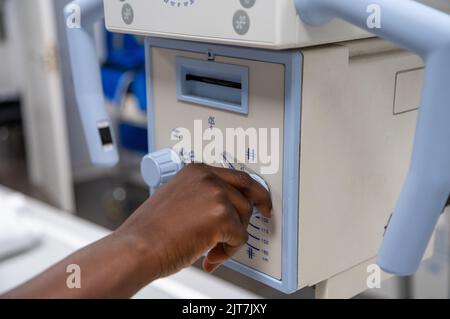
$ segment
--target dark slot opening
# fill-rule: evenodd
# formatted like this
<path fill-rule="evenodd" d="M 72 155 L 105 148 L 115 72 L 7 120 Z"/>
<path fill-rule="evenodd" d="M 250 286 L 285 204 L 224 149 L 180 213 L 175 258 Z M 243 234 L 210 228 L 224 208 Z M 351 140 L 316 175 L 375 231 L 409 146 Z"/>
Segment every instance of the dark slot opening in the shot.
<path fill-rule="evenodd" d="M 109 127 L 105 127 L 103 128 L 99 128 L 99 130 L 101 141 L 104 147 L 105 146 L 112 145 L 113 143 L 113 141 L 111 131 Z"/>
<path fill-rule="evenodd" d="M 237 82 L 230 81 L 207 77 L 203 76 L 199 76 L 190 74 L 186 74 L 186 81 L 192 81 L 204 83 L 214 85 L 226 87 L 236 89 L 242 89 L 242 84 Z"/>

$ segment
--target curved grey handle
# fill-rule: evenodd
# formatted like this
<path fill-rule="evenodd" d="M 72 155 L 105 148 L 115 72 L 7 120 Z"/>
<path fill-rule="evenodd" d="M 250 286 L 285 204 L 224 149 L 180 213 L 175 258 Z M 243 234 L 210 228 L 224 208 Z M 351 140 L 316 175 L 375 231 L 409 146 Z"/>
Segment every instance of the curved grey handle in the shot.
<path fill-rule="evenodd" d="M 79 112 L 91 160 L 93 164 L 103 166 L 114 166 L 118 161 L 118 154 L 109 117 L 106 110 L 101 81 L 100 69 L 93 36 L 93 27 L 95 23 L 103 19 L 104 15 L 103 6 L 103 0 L 75 0 L 66 6 L 64 12 L 67 23 L 67 32 L 69 52 L 77 105 Z"/>
<path fill-rule="evenodd" d="M 447 86 L 450 82 L 450 17 L 444 13 L 411 0 L 294 0 L 299 14 L 305 22 L 314 25 L 319 25 L 327 22 L 334 18 L 341 18 L 368 31 L 393 42 L 421 56 L 426 64 L 426 72 L 419 113 L 412 159 L 409 173 L 391 220 L 388 226 L 378 257 L 378 264 L 386 271 L 400 275 L 410 275 L 416 272 L 439 217 L 443 210 L 450 193 L 450 90 Z M 379 10 L 381 22 L 380 28 L 370 28 L 367 22 L 373 9 Z"/>

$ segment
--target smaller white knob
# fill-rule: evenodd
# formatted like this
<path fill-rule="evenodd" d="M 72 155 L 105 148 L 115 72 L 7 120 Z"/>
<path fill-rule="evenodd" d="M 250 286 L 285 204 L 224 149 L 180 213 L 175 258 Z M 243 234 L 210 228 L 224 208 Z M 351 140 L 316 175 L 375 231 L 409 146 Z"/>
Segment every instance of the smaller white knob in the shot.
<path fill-rule="evenodd" d="M 170 149 L 163 149 L 149 154 L 144 157 L 141 164 L 141 173 L 143 177 L 146 184 L 153 188 L 156 188 L 167 182 L 181 170 L 184 166 L 182 161 L 180 157 L 174 150 Z"/>

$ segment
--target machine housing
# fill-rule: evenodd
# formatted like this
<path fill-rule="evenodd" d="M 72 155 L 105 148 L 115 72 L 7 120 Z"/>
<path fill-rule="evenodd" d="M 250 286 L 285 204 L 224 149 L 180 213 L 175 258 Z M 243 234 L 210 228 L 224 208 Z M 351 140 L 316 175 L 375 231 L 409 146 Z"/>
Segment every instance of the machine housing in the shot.
<path fill-rule="evenodd" d="M 280 165 L 277 174 L 261 175 L 269 184 L 274 202 L 274 217 L 270 222 L 254 215 L 249 231 L 249 243 L 227 266 L 286 293 L 315 285 L 317 297 L 349 297 L 367 289 L 368 266 L 374 264 L 376 254 L 409 166 L 423 75 L 423 63 L 421 59 L 381 40 L 374 39 L 366 32 L 339 20 L 322 27 L 311 27 L 301 23 L 292 0 L 232 0 L 171 0 L 148 1 L 140 0 L 104 0 L 106 23 L 108 30 L 146 36 L 150 151 L 172 147 L 178 142 L 173 137 L 178 128 L 187 128 L 194 133 L 196 120 L 202 123 L 203 133 L 213 128 L 225 130 L 230 127 L 279 129 Z M 204 77 L 218 81 L 193 85 L 187 79 L 196 79 Z M 218 83 L 237 83 L 241 86 L 218 88 Z M 250 155 L 255 145 L 245 144 L 245 152 Z M 244 164 L 257 172 L 261 166 L 253 163 Z M 190 154 L 192 150 L 184 149 L 181 155 Z M 431 2 L 442 6 L 440 1 Z"/>

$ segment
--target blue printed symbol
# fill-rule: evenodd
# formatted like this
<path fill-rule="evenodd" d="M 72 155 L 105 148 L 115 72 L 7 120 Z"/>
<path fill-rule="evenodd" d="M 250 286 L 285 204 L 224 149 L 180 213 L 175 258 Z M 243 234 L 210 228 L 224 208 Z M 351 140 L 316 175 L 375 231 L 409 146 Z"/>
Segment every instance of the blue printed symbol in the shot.
<path fill-rule="evenodd" d="M 216 121 L 215 117 L 211 116 L 208 118 L 208 122 L 210 129 L 214 128 L 216 125 Z"/>
<path fill-rule="evenodd" d="M 255 255 L 254 252 L 254 251 L 252 247 L 248 247 L 247 252 L 247 253 L 249 259 L 253 259 Z"/>
<path fill-rule="evenodd" d="M 256 157 L 255 150 L 253 149 L 248 148 L 247 151 L 247 159 L 248 161 L 253 163 L 254 162 L 255 162 Z"/>

